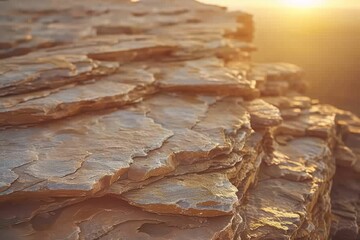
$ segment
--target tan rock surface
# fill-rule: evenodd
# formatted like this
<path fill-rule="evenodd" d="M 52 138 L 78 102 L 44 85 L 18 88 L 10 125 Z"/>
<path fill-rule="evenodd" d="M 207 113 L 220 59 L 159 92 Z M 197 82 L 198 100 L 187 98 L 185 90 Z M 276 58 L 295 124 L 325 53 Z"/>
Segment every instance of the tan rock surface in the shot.
<path fill-rule="evenodd" d="M 95 115 L 91 114 L 59 122 L 55 122 L 36 127 L 23 129 L 17 128 L 3 130 L 0 136 L 2 169 L 2 180 L 1 193 L 2 197 L 13 194 L 47 193 L 56 192 L 60 195 L 82 195 L 87 192 L 96 192 L 116 181 L 129 167 L 135 157 L 144 156 L 147 151 L 160 147 L 166 139 L 173 135 L 171 131 L 163 128 L 151 119 L 144 116 L 144 112 L 134 109 L 125 109 L 108 113 L 104 115 Z"/>
<path fill-rule="evenodd" d="M 122 106 L 133 103 L 140 100 L 145 96 L 154 93 L 156 90 L 153 85 L 155 80 L 152 74 L 147 72 L 131 68 L 128 70 L 97 81 L 94 79 L 80 85 L 67 85 L 57 89 L 49 90 L 45 90 L 35 93 L 39 96 L 31 97 L 35 95 L 26 94 L 4 97 L 0 109 L 0 126 L 5 126 L 31 124 L 67 117 L 80 113 L 99 110 L 109 108 Z"/>
<path fill-rule="evenodd" d="M 89 75 L 93 78 L 99 75 L 107 74 L 108 72 L 112 72 L 118 67 L 118 63 L 113 62 L 107 63 L 102 63 L 91 59 L 83 55 L 49 55 L 35 53 L 32 55 L 28 55 L 21 57 L 17 57 L 0 61 L 1 82 L 0 85 L 0 96 L 4 96 L 30 92 L 30 91 L 39 90 L 47 88 L 55 88 L 68 83 L 79 82 L 87 80 Z"/>
<path fill-rule="evenodd" d="M 168 139 L 161 148 L 151 152 L 146 158 L 138 158 L 131 166 L 127 175 L 131 179 L 140 181 L 152 177 L 167 174 L 175 170 L 178 165 L 187 165 L 192 164 L 198 161 L 210 159 L 221 154 L 232 152 L 234 139 L 236 135 L 246 135 L 250 128 L 250 120 L 248 114 L 239 102 L 235 99 L 226 99 L 217 101 L 212 97 L 201 99 L 201 97 L 196 98 L 188 96 L 181 99 L 170 95 L 159 95 L 141 103 L 149 109 L 148 116 L 158 123 L 174 132 L 174 136 Z M 189 139 L 197 139 L 193 142 Z"/>
<path fill-rule="evenodd" d="M 303 95 L 306 85 L 302 80 L 303 69 L 288 63 L 255 63 L 251 62 L 253 27 L 252 16 L 242 12 L 229 12 L 224 8 L 189 0 L 159 0 L 129 1 L 96 0 L 32 1 L 0 1 L 0 141 L 0 239 L 177 239 L 181 240 L 198 239 L 230 240 L 235 239 L 299 239 L 303 240 L 334 239 L 359 239 L 359 225 L 360 119 L 353 114 L 319 102 Z"/>
<path fill-rule="evenodd" d="M 360 178 L 359 174 L 352 172 L 351 169 L 342 168 L 338 168 L 335 176 L 331 194 L 332 204 L 332 219 L 331 232 L 333 239 L 355 240 L 360 238 L 360 188 L 359 184 Z"/>
<path fill-rule="evenodd" d="M 141 207 L 150 212 L 173 214 L 179 214 L 192 216 L 207 217 L 226 215 L 232 214 L 235 206 L 238 201 L 236 194 L 237 188 L 230 183 L 225 174 L 213 173 L 199 175 L 195 174 L 164 179 L 151 184 L 142 189 L 130 191 L 124 194 L 123 197 L 133 205 Z"/>
<path fill-rule="evenodd" d="M 356 240 L 360 238 L 360 160 L 359 154 L 360 144 L 360 131 L 358 131 L 360 124 L 359 118 L 350 113 L 329 107 L 329 109 L 337 113 L 336 122 L 340 131 L 335 154 L 336 160 L 338 166 L 331 192 L 332 208 L 332 215 L 331 234 L 333 239 L 335 240 L 339 239 Z"/>
<path fill-rule="evenodd" d="M 57 239 L 146 239 L 224 239 L 232 239 L 235 234 L 232 228 L 232 223 L 242 224 L 241 219 L 234 216 L 228 216 L 212 218 L 208 219 L 202 218 L 178 216 L 163 216 L 144 212 L 137 208 L 132 207 L 122 200 L 111 198 L 94 198 L 49 214 L 45 214 L 39 215 L 30 222 L 22 225 L 18 225 L 11 229 L 2 229 L 1 236 L 12 239 L 54 239 L 54 235 Z"/>
<path fill-rule="evenodd" d="M 226 67 L 224 61 L 220 59 L 212 57 L 212 58 L 199 59 L 188 61 L 184 64 L 178 63 L 169 67 L 161 65 L 157 68 L 166 68 L 166 70 L 163 74 L 161 71 L 156 73 L 160 76 L 159 84 L 161 89 L 168 91 L 209 93 L 219 95 L 230 95 L 241 96 L 249 98 L 253 98 L 257 95 L 257 91 L 251 87 L 251 82 L 241 75 L 241 72 Z"/>
<path fill-rule="evenodd" d="M 282 119 L 281 114 L 278 108 L 268 103 L 261 99 L 255 99 L 255 100 L 245 103 L 245 107 L 249 112 L 251 116 L 251 119 L 252 127 L 256 129 L 257 128 L 276 126 L 282 123 Z"/>
<path fill-rule="evenodd" d="M 248 192 L 247 199 L 244 209 L 244 213 L 246 217 L 247 229 L 243 234 L 245 239 L 285 239 L 294 238 L 307 217 L 310 216 L 309 212 L 313 209 L 319 198 L 323 196 L 327 189 L 329 189 L 331 179 L 334 172 L 334 166 L 332 162 L 331 153 L 329 149 L 324 141 L 316 138 L 300 138 L 289 141 L 287 145 L 275 147 L 274 157 L 263 164 L 260 174 L 259 182 L 253 190 Z M 323 237 L 327 236 L 328 233 L 324 233 Z"/>

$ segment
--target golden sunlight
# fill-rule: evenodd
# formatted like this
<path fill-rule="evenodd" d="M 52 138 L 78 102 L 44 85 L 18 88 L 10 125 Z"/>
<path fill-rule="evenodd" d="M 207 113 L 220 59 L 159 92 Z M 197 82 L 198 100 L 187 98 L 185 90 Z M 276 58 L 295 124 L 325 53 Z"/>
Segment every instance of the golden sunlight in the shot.
<path fill-rule="evenodd" d="M 287 6 L 303 8 L 308 8 L 321 6 L 324 2 L 323 0 L 283 0 L 284 4 L 288 5 Z"/>

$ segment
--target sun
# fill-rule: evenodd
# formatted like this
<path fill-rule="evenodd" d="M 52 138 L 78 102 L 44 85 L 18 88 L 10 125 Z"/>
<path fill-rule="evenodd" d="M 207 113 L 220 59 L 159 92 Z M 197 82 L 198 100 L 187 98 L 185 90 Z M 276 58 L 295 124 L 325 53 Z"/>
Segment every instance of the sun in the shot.
<path fill-rule="evenodd" d="M 323 4 L 323 0 L 283 0 L 286 5 L 293 7 L 304 8 L 308 8 L 317 7 Z"/>

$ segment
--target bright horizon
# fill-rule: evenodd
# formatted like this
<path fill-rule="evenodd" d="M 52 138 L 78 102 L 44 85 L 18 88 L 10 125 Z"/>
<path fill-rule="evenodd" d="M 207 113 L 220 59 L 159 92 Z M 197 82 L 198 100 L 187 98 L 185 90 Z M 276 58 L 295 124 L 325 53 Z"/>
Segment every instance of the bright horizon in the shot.
<path fill-rule="evenodd" d="M 239 9 L 249 7 L 273 7 L 280 8 L 278 7 L 293 8 L 297 8 L 301 9 L 312 8 L 360 8 L 360 0 L 199 0 L 199 1 L 211 4 L 214 4 L 228 7 L 231 9 Z"/>

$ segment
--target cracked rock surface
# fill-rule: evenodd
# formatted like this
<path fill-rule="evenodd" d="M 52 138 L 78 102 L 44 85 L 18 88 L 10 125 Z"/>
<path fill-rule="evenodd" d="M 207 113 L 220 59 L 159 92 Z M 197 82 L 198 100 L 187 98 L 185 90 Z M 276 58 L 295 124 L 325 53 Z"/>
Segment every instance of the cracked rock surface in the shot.
<path fill-rule="evenodd" d="M 169 239 L 224 240 L 241 239 L 360 240 L 360 119 L 353 114 L 319 102 L 303 95 L 307 85 L 302 81 L 303 69 L 288 63 L 255 63 L 251 61 L 251 52 L 257 48 L 251 43 L 254 29 L 252 16 L 243 12 L 230 12 L 222 7 L 203 4 L 193 0 L 176 0 L 116 1 L 111 0 L 47 1 L 38 0 L 28 1 L 0 1 L 0 155 L 0 239 L 79 239 L 165 240 Z"/>

